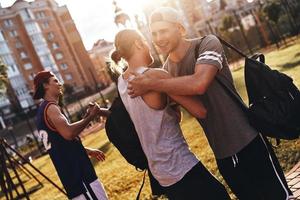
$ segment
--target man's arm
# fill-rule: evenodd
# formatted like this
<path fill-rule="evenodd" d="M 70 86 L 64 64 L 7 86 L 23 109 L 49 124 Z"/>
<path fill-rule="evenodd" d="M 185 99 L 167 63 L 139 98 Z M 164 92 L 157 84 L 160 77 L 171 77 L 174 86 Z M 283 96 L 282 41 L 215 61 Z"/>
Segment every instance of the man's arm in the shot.
<path fill-rule="evenodd" d="M 73 123 L 69 123 L 65 116 L 62 114 L 58 106 L 51 104 L 47 110 L 47 117 L 50 121 L 51 124 L 65 139 L 70 140 L 74 139 L 74 138 L 80 134 L 89 123 L 96 115 L 102 115 L 107 116 L 109 113 L 109 111 L 105 109 L 101 108 L 97 105 L 92 106 L 89 111 L 87 116 L 83 119 L 79 121 Z"/>
<path fill-rule="evenodd" d="M 188 96 L 169 94 L 167 93 L 174 101 L 181 105 L 190 113 L 195 117 L 197 118 L 201 118 L 201 119 L 206 117 L 207 110 L 206 109 L 200 100 L 195 98 L 194 96 Z M 148 70 L 146 74 L 148 77 L 153 79 L 153 81 L 156 81 L 156 79 L 165 80 L 167 80 L 172 79 L 170 75 L 166 71 L 158 69 L 153 69 L 155 70 Z"/>
<path fill-rule="evenodd" d="M 200 95 L 205 93 L 207 89 L 214 79 L 214 78 L 218 71 L 218 68 L 213 65 L 207 64 L 197 64 L 195 67 L 195 73 L 191 75 L 184 76 L 172 78 L 152 78 L 146 75 L 137 75 L 133 80 L 129 81 L 129 85 L 128 87 L 130 96 L 133 97 L 139 96 L 145 92 L 152 90 L 159 92 L 164 92 L 170 95 Z"/>

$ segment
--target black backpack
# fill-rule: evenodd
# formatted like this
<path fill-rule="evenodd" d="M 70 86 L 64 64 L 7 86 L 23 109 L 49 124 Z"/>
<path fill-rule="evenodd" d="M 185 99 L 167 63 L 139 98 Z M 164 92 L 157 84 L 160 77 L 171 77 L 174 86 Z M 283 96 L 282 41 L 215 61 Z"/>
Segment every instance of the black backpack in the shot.
<path fill-rule="evenodd" d="M 143 151 L 137 134 L 133 123 L 120 97 L 118 96 L 114 100 L 110 109 L 111 113 L 109 117 L 107 118 L 105 126 L 106 132 L 108 138 L 114 145 L 119 151 L 124 158 L 132 165 L 137 169 L 143 170 L 148 168 L 147 159 Z"/>
<path fill-rule="evenodd" d="M 292 78 L 276 70 L 273 70 L 265 64 L 265 58 L 263 54 L 256 54 L 250 58 L 248 57 L 239 50 L 220 38 L 219 39 L 221 42 L 241 55 L 245 58 L 245 63 L 244 72 L 246 88 L 249 100 L 249 107 L 247 107 L 238 95 L 224 84 L 218 76 L 216 79 L 224 88 L 239 104 L 246 113 L 248 117 L 250 124 L 262 134 L 266 136 L 278 139 L 285 139 L 290 140 L 299 138 L 300 134 L 300 91 L 293 83 Z"/>

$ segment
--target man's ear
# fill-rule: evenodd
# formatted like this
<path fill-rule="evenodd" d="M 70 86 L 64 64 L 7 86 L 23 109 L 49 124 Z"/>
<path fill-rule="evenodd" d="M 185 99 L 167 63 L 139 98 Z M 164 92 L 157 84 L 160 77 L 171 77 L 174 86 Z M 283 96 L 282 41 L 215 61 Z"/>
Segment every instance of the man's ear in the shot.
<path fill-rule="evenodd" d="M 185 27 L 181 24 L 177 23 L 176 25 L 182 37 L 186 37 L 187 34 L 186 31 Z"/>
<path fill-rule="evenodd" d="M 46 91 L 47 87 L 48 89 L 49 83 L 43 83 L 43 87 Z"/>

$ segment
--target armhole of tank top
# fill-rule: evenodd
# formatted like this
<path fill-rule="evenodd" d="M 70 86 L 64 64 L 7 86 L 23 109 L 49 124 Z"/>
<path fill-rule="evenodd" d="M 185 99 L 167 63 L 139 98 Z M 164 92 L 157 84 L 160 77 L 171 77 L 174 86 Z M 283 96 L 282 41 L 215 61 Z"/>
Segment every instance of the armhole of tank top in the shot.
<path fill-rule="evenodd" d="M 163 109 L 159 109 L 161 110 L 165 110 L 169 105 L 170 101 L 170 97 L 166 94 L 166 104 Z M 142 74 L 143 74 L 148 71 L 153 70 L 150 68 L 148 68 L 141 73 Z M 147 106 L 151 108 L 152 109 L 154 109 L 150 107 L 144 100 L 142 96 L 141 97 L 141 98 Z"/>
<path fill-rule="evenodd" d="M 44 120 L 46 125 L 49 129 L 53 131 L 57 131 L 49 122 L 47 116 L 47 110 L 49 107 L 49 106 L 53 104 L 56 105 L 55 103 L 51 102 L 50 102 L 45 106 L 44 113 Z"/>

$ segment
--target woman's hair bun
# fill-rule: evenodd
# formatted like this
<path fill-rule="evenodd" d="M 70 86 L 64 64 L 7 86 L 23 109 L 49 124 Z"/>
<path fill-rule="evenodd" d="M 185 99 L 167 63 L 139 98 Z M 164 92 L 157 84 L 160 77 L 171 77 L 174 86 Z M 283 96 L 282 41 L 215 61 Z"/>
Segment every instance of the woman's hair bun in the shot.
<path fill-rule="evenodd" d="M 118 50 L 114 50 L 111 54 L 111 58 L 117 65 L 118 63 L 121 59 L 122 58 L 119 51 Z"/>

